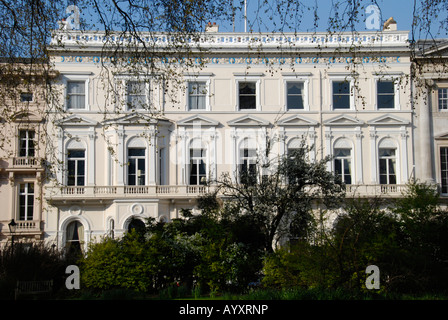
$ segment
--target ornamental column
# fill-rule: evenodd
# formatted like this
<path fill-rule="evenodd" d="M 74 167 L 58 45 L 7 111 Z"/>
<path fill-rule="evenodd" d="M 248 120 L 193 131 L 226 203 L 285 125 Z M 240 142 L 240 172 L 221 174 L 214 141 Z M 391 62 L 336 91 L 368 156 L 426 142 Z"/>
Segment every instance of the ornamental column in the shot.
<path fill-rule="evenodd" d="M 431 126 L 430 121 L 430 108 L 428 87 L 427 87 L 426 83 L 421 87 L 416 89 L 422 91 L 418 93 L 417 107 L 419 110 L 419 114 L 420 118 L 418 122 L 419 128 L 419 136 L 420 151 L 417 157 L 417 162 L 420 166 L 421 170 L 420 169 L 421 175 L 419 178 L 424 182 L 429 183 L 434 183 L 434 180 L 432 166 L 433 162 L 431 133 L 430 130 Z"/>

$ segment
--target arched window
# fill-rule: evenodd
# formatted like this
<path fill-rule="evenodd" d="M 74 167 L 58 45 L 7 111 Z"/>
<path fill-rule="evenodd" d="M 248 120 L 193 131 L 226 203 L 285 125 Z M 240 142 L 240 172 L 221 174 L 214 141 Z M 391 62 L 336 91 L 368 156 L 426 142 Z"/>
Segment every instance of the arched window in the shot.
<path fill-rule="evenodd" d="M 128 163 L 127 172 L 127 185 L 146 185 L 146 165 L 147 161 L 146 156 L 146 145 L 143 139 L 137 138 L 139 139 L 133 139 L 128 143 L 127 154 L 127 165 Z"/>
<path fill-rule="evenodd" d="M 71 139 L 67 145 L 67 179 L 66 181 L 68 186 L 86 186 L 86 173 L 87 169 L 86 164 L 86 147 L 82 140 Z"/>
<path fill-rule="evenodd" d="M 109 222 L 109 228 L 108 233 L 109 237 L 113 239 L 114 237 L 115 222 L 114 219 L 110 219 Z"/>
<path fill-rule="evenodd" d="M 394 141 L 390 139 L 385 139 L 380 142 L 379 147 L 379 178 L 380 184 L 397 184 L 397 161 L 396 157 L 397 153 L 397 149 L 396 145 Z"/>
<path fill-rule="evenodd" d="M 202 143 L 200 139 L 193 139 L 190 144 L 189 155 L 189 185 L 202 185 L 206 184 L 207 180 L 207 171 L 206 150 L 206 146 Z"/>
<path fill-rule="evenodd" d="M 298 138 L 294 138 L 290 140 L 287 145 L 287 156 L 289 157 L 293 156 L 293 154 L 305 148 L 305 144 L 304 141 Z"/>
<path fill-rule="evenodd" d="M 143 233 L 145 229 L 145 223 L 141 220 L 137 218 L 132 218 L 128 226 L 128 232 L 130 232 L 133 230 L 137 232 L 138 233 Z"/>
<path fill-rule="evenodd" d="M 256 174 L 257 152 L 256 143 L 248 139 L 244 139 L 240 146 L 239 163 L 239 177 L 240 183 L 248 184 L 256 182 L 257 177 Z"/>
<path fill-rule="evenodd" d="M 351 149 L 345 148 L 339 148 L 334 150 L 334 156 L 335 174 L 337 174 L 345 184 L 351 184 L 352 182 L 351 171 Z"/>
<path fill-rule="evenodd" d="M 72 254 L 77 254 L 81 252 L 82 250 L 82 245 L 84 241 L 84 227 L 82 223 L 76 220 L 69 223 L 66 229 L 66 248 L 67 254 L 71 255 Z"/>
<path fill-rule="evenodd" d="M 85 169 L 86 162 L 85 155 L 85 149 L 69 149 L 67 159 L 67 186 L 85 186 L 86 167 Z"/>
<path fill-rule="evenodd" d="M 344 139 L 340 139 L 335 142 L 334 148 L 334 170 L 336 175 L 338 175 L 345 184 L 352 184 L 353 179 L 352 176 L 352 148 L 351 144 L 348 140 Z"/>

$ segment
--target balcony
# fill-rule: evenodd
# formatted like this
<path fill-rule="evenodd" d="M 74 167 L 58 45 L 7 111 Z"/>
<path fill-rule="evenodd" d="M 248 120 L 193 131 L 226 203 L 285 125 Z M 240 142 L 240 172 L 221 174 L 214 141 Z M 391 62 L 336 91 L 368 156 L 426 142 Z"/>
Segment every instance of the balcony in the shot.
<path fill-rule="evenodd" d="M 190 199 L 207 193 L 213 187 L 190 185 L 156 185 L 152 186 L 72 186 L 52 187 L 47 189 L 46 195 L 46 199 L 51 202 L 72 200 L 93 201 L 111 200 L 129 198 L 147 198 L 149 197 L 157 199 Z M 406 189 L 406 185 L 346 185 L 346 197 L 379 197 L 392 198 L 401 196 L 402 192 Z"/>
<path fill-rule="evenodd" d="M 16 220 L 16 229 L 14 235 L 17 240 L 25 238 L 34 238 L 37 240 L 41 239 L 43 231 L 41 225 L 41 220 Z M 8 223 L 11 221 L 0 221 L 0 226 L 1 232 L 8 236 L 12 236 L 8 228 Z"/>
<path fill-rule="evenodd" d="M 346 197 L 377 197 L 392 198 L 401 196 L 404 191 L 406 190 L 407 186 L 405 185 L 399 185 L 393 184 L 387 185 L 383 184 L 375 185 L 366 185 L 346 185 Z"/>
<path fill-rule="evenodd" d="M 81 200 L 110 200 L 133 197 L 134 198 L 146 198 L 151 197 L 161 199 L 183 198 L 188 199 L 207 193 L 209 188 L 205 186 L 190 186 L 180 185 L 178 186 L 164 185 L 158 186 L 73 186 L 53 187 L 48 189 L 46 193 L 46 198 L 50 201 Z"/>
<path fill-rule="evenodd" d="M 8 160 L 8 167 L 4 169 L 7 171 L 43 171 L 44 169 L 44 159 L 35 157 L 13 157 Z"/>

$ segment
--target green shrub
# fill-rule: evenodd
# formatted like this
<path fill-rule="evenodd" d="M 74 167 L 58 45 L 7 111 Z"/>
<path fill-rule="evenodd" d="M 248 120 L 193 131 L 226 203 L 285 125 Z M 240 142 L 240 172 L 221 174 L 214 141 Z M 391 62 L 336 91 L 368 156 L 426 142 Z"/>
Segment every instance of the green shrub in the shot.
<path fill-rule="evenodd" d="M 17 281 L 44 280 L 53 280 L 53 288 L 56 293 L 64 285 L 65 273 L 67 262 L 61 253 L 57 250 L 43 243 L 33 243 L 15 242 L 13 248 L 9 242 L 0 249 L 0 299 L 14 299 L 14 291 Z"/>

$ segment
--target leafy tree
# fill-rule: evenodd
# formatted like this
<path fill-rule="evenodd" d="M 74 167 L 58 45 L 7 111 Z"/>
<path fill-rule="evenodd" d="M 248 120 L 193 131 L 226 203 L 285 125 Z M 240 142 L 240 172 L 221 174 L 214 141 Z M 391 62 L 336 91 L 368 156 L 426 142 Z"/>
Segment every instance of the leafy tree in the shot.
<path fill-rule="evenodd" d="M 339 215 L 331 228 L 320 230 L 320 242 L 300 242 L 293 246 L 277 250 L 265 260 L 263 284 L 268 287 L 287 287 L 292 284 L 305 287 L 344 288 L 352 290 L 363 290 L 366 277 L 365 269 L 369 265 L 377 265 L 380 270 L 380 292 L 411 292 L 418 293 L 436 291 L 441 292 L 446 291 L 447 271 L 447 237 L 448 225 L 447 213 L 439 208 L 438 196 L 434 186 L 411 182 L 401 198 L 387 202 L 381 199 L 370 199 L 364 198 L 348 199 L 344 207 L 344 212 Z"/>
<path fill-rule="evenodd" d="M 221 178 L 213 181 L 216 191 L 206 197 L 219 197 L 222 202 L 220 209 L 223 216 L 233 215 L 253 226 L 253 230 L 258 230 L 261 240 L 262 248 L 269 253 L 273 252 L 273 245 L 284 237 L 297 236 L 306 239 L 316 225 L 315 214 L 312 208 L 318 203 L 325 205 L 327 209 L 335 208 L 341 201 L 345 195 L 345 189 L 339 177 L 328 171 L 326 164 L 332 158 L 328 157 L 318 161 L 309 161 L 307 154 L 311 148 L 304 146 L 285 157 L 276 164 L 272 162 L 263 164 L 259 162 L 257 168 L 250 176 L 238 175 L 232 179 L 229 174 L 223 174 Z M 268 170 L 270 174 L 263 174 Z"/>
<path fill-rule="evenodd" d="M 81 264 L 84 285 L 94 290 L 107 290 L 121 288 L 144 292 L 156 291 L 174 284 L 178 281 L 187 281 L 191 276 L 199 254 L 198 244 L 202 240 L 197 236 L 188 236 L 177 232 L 167 223 L 158 233 L 149 234 L 145 240 L 137 232 L 129 232 L 121 240 L 106 238 L 99 242 L 91 244 L 88 251 Z"/>
<path fill-rule="evenodd" d="M 440 208 L 440 201 L 436 186 L 428 184 L 411 181 L 408 185 L 402 197 L 395 201 L 392 210 L 397 217 L 402 232 L 400 246 L 404 249 L 407 254 L 406 259 L 401 266 L 406 269 L 406 273 L 402 272 L 407 283 L 406 290 L 412 290 L 421 289 L 433 290 L 447 289 L 443 284 L 447 282 L 448 266 L 448 216 L 447 211 Z"/>

